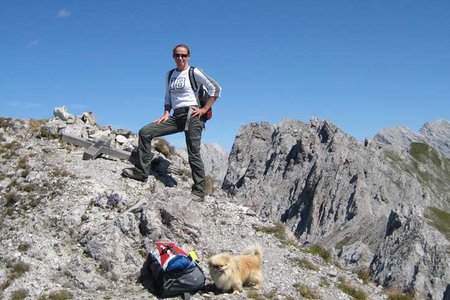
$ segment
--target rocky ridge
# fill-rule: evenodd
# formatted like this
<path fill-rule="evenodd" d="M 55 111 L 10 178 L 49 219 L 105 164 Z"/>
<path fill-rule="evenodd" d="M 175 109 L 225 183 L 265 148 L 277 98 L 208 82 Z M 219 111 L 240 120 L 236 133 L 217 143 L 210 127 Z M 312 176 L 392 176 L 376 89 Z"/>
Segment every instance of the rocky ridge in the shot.
<path fill-rule="evenodd" d="M 447 158 L 450 158 L 450 123 L 446 120 L 437 120 L 437 121 L 426 123 L 417 133 L 406 127 L 399 126 L 388 128 L 382 130 L 374 136 L 374 140 L 384 144 L 391 145 L 403 151 L 409 152 L 411 142 L 421 142 L 429 145 L 441 153 L 441 155 Z"/>
<path fill-rule="evenodd" d="M 424 141 L 420 137 L 429 136 L 426 140 L 440 146 L 441 153 L 448 153 L 448 122 L 442 122 L 444 126 L 426 125 L 420 134 L 412 134 L 403 130 L 386 130 L 375 139 L 361 142 L 346 134 L 329 122 L 312 119 L 309 123 L 292 120 L 283 121 L 278 124 L 256 123 L 243 126 L 237 136 L 230 154 L 228 171 L 222 187 L 230 195 L 239 199 L 243 205 L 252 207 L 262 220 L 281 221 L 289 227 L 299 241 L 305 244 L 318 244 L 333 251 L 334 255 L 346 266 L 367 269 L 377 284 L 407 291 L 418 299 L 448 299 L 450 295 L 450 236 L 449 232 L 450 224 L 450 161 L 428 145 L 413 141 Z M 401 132 L 402 139 L 387 136 L 386 132 Z M 389 142 L 390 146 L 377 141 Z"/>
<path fill-rule="evenodd" d="M 369 299 L 387 299 L 384 290 L 370 282 L 366 283 L 353 272 L 338 265 L 326 255 L 320 255 L 300 245 L 289 231 L 274 218 L 268 218 L 270 210 L 254 205 L 245 205 L 242 198 L 229 195 L 217 188 L 201 203 L 191 201 L 189 195 L 191 180 L 185 171 L 170 175 L 163 166 L 168 162 L 179 171 L 189 169 L 186 160 L 177 153 L 158 152 L 155 168 L 146 184 L 120 177 L 121 168 L 131 166 L 128 162 L 105 156 L 92 160 L 82 160 L 84 149 L 62 142 L 59 137 L 63 130 L 88 139 L 95 139 L 105 136 L 114 137 L 113 148 L 130 149 L 135 142 L 135 135 L 129 131 L 97 126 L 94 114 L 86 113 L 80 116 L 72 116 L 64 109 L 58 109 L 51 120 L 22 120 L 0 119 L 0 153 L 2 162 L 0 169 L 0 296 L 6 299 L 124 299 L 156 299 L 147 288 L 145 274 L 145 260 L 154 240 L 174 240 L 188 250 L 196 250 L 208 279 L 209 289 L 192 297 L 194 299 L 299 299 L 303 297 L 313 297 L 323 299 L 352 299 L 351 293 L 363 295 Z M 224 251 L 238 253 L 251 244 L 259 244 L 264 250 L 263 268 L 264 282 L 261 290 L 256 292 L 249 288 L 237 295 L 219 293 L 212 288 L 205 262 L 208 256 Z M 235 154 L 231 164 L 243 153 Z"/>

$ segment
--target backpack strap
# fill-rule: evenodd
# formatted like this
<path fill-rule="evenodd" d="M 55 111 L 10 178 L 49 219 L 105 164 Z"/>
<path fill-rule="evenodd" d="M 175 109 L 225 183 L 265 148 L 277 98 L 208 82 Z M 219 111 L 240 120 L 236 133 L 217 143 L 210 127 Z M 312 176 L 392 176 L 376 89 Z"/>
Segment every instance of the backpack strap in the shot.
<path fill-rule="evenodd" d="M 192 87 L 194 91 L 194 93 L 197 93 L 198 87 L 197 83 L 195 79 L 194 70 L 196 68 L 191 66 L 189 70 L 189 79 Z"/>
<path fill-rule="evenodd" d="M 168 85 L 170 85 L 170 80 L 172 75 L 175 70 L 176 69 L 173 69 L 169 71 L 168 76 L 168 80 L 167 78 L 168 82 Z"/>
<path fill-rule="evenodd" d="M 168 81 L 167 84 L 167 89 L 170 95 L 170 83 L 171 77 L 174 71 L 175 71 L 175 67 L 174 69 L 172 69 L 169 71 L 167 81 Z"/>
<path fill-rule="evenodd" d="M 194 73 L 195 67 L 193 67 L 191 66 L 189 70 L 189 78 L 191 85 L 192 89 L 193 89 L 196 100 L 199 107 L 202 107 L 199 97 L 199 87 L 195 78 L 195 74 Z"/>

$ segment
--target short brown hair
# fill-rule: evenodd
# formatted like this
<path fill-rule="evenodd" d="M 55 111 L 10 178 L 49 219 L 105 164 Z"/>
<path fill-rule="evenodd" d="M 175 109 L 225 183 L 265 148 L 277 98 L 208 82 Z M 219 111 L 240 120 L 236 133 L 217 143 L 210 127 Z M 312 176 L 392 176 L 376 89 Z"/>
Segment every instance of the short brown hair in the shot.
<path fill-rule="evenodd" d="M 173 55 L 174 55 L 177 48 L 181 47 L 186 49 L 187 50 L 187 54 L 190 55 L 190 50 L 188 45 L 184 44 L 180 44 L 176 46 L 173 49 Z"/>

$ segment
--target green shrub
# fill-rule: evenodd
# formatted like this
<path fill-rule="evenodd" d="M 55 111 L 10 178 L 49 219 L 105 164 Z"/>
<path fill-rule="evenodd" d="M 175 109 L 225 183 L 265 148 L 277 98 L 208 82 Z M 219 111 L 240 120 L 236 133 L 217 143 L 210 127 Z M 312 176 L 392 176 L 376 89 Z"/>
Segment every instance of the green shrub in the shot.
<path fill-rule="evenodd" d="M 339 288 L 345 293 L 351 296 L 355 299 L 362 300 L 366 300 L 367 298 L 367 294 L 363 291 L 355 288 L 348 283 L 341 277 L 337 279 L 339 280 L 339 281 L 338 288 Z"/>
<path fill-rule="evenodd" d="M 10 286 L 14 281 L 15 280 L 19 278 L 24 274 L 29 271 L 29 265 L 23 262 L 17 262 L 13 264 L 8 264 L 7 266 L 9 270 L 9 274 L 7 276 L 5 281 L 1 284 L 0 285 L 0 292 L 4 290 Z"/>
<path fill-rule="evenodd" d="M 387 291 L 386 294 L 387 295 L 389 300 L 414 300 L 415 298 L 413 296 L 409 295 L 406 294 L 401 292 L 395 291 Z"/>
<path fill-rule="evenodd" d="M 21 170 L 23 170 L 20 176 L 24 178 L 27 177 L 31 169 L 31 168 L 27 163 L 27 159 L 24 157 L 22 157 L 18 160 L 17 165 L 17 170 L 23 169 Z"/>
<path fill-rule="evenodd" d="M 270 226 L 266 227 L 262 226 L 253 226 L 254 230 L 273 235 L 278 239 L 282 241 L 286 240 L 287 239 L 286 230 L 283 224 L 279 222 L 277 222 L 274 226 Z"/>
<path fill-rule="evenodd" d="M 363 283 L 367 284 L 370 280 L 370 274 L 368 270 L 367 270 L 359 269 L 361 270 L 357 270 L 356 273 L 359 279 L 360 279 L 364 282 Z"/>
<path fill-rule="evenodd" d="M 56 168 L 52 170 L 51 174 L 55 177 L 66 177 L 75 178 L 75 175 L 61 167 L 54 167 Z"/>
<path fill-rule="evenodd" d="M 48 121 L 44 120 L 40 120 L 30 119 L 28 125 L 29 129 L 33 134 L 40 133 L 41 131 L 42 126 Z"/>
<path fill-rule="evenodd" d="M 37 134 L 37 138 L 48 140 L 53 139 L 58 139 L 61 137 L 60 134 L 56 133 L 53 133 L 44 126 L 41 126 L 38 130 Z"/>
<path fill-rule="evenodd" d="M 26 289 L 18 289 L 20 290 L 13 291 L 11 294 L 11 300 L 21 300 L 25 299 L 28 295 L 28 290 Z"/>
<path fill-rule="evenodd" d="M 246 295 L 248 299 L 259 300 L 266 300 L 266 299 L 263 295 L 259 294 L 259 292 L 255 290 L 248 290 L 246 294 Z"/>
<path fill-rule="evenodd" d="M 304 258 L 295 258 L 294 261 L 297 265 L 303 268 L 315 271 L 319 271 L 319 266 L 318 268 L 315 264 Z"/>
<path fill-rule="evenodd" d="M 9 192 L 4 196 L 6 200 L 6 207 L 10 207 L 14 206 L 14 204 L 18 202 L 20 198 L 18 194 L 15 192 Z"/>
<path fill-rule="evenodd" d="M 29 243 L 20 243 L 18 246 L 18 250 L 23 253 L 27 252 L 31 246 Z"/>
<path fill-rule="evenodd" d="M 319 286 L 327 288 L 330 287 L 330 284 L 327 278 L 325 277 L 321 277 L 320 281 Z"/>
<path fill-rule="evenodd" d="M 320 298 L 316 291 L 315 291 L 306 285 L 304 284 L 295 284 L 294 286 L 304 298 L 309 299 L 320 299 Z"/>
<path fill-rule="evenodd" d="M 319 256 L 327 262 L 331 262 L 331 256 L 330 252 L 318 245 L 312 245 L 312 246 L 308 248 L 308 252 L 314 255 L 318 255 Z"/>
<path fill-rule="evenodd" d="M 5 159 L 9 159 L 13 157 L 18 156 L 17 150 L 23 147 L 22 146 L 19 142 L 14 141 L 10 143 L 0 144 L 0 153 L 1 157 Z"/>
<path fill-rule="evenodd" d="M 290 240 L 286 232 L 286 229 L 284 224 L 280 222 L 278 222 L 273 226 L 264 227 L 266 226 L 259 226 L 253 225 L 254 230 L 273 235 L 273 236 L 281 241 L 284 245 L 288 246 L 299 247 L 298 243 L 295 242 L 297 241 Z"/>
<path fill-rule="evenodd" d="M 38 297 L 38 300 L 69 300 L 73 299 L 73 294 L 68 291 L 64 290 L 58 290 L 60 291 L 55 291 L 46 296 L 47 295 L 42 295 Z"/>
<path fill-rule="evenodd" d="M 12 274 L 18 278 L 20 277 L 27 272 L 28 272 L 30 267 L 29 264 L 22 262 L 18 262 L 14 264 L 13 263 L 12 270 Z"/>
<path fill-rule="evenodd" d="M 0 128 L 5 128 L 3 129 L 11 128 L 13 126 L 12 119 L 10 118 L 6 118 L 0 117 Z"/>

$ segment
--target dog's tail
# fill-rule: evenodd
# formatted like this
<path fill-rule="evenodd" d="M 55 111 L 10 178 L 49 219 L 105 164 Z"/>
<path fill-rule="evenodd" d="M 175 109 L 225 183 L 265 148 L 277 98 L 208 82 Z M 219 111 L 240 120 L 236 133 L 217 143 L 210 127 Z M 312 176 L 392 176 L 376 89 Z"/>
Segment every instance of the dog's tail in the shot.
<path fill-rule="evenodd" d="M 244 255 L 253 255 L 257 256 L 261 259 L 263 255 L 263 252 L 261 247 L 257 245 L 253 245 L 248 247 L 241 253 Z"/>

